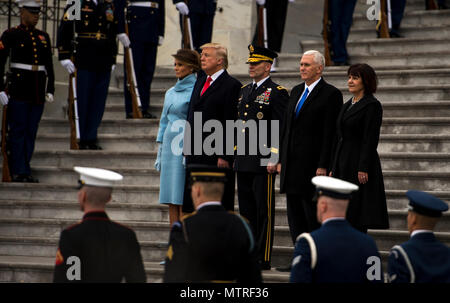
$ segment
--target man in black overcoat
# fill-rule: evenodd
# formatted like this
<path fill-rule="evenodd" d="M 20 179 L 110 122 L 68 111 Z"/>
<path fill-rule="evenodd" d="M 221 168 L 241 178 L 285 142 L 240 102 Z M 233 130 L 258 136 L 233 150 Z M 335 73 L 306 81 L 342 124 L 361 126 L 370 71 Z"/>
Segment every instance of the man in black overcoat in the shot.
<path fill-rule="evenodd" d="M 311 202 L 314 192 L 314 187 L 310 179 L 315 176 L 326 176 L 329 165 L 333 137 L 336 129 L 336 120 L 343 103 L 342 93 L 335 87 L 327 83 L 322 76 L 325 61 L 323 55 L 316 51 L 308 51 L 303 54 L 300 63 L 300 76 L 305 82 L 296 86 L 292 89 L 286 111 L 284 128 L 282 133 L 280 154 L 281 162 L 278 166 L 280 173 L 280 191 L 286 193 L 288 222 L 291 236 L 294 244 L 298 235 L 304 232 L 310 232 L 319 227 L 316 217 L 315 205 Z"/>
<path fill-rule="evenodd" d="M 209 43 L 202 46 L 201 65 L 204 75 L 199 76 L 192 92 L 188 113 L 184 139 L 183 151 L 186 161 L 186 165 L 193 164 L 201 164 L 212 165 L 228 169 L 224 195 L 222 201 L 224 207 L 228 210 L 234 210 L 234 198 L 235 178 L 232 170 L 233 160 L 233 146 L 234 142 L 232 134 L 228 134 L 231 138 L 228 143 L 228 152 L 226 152 L 227 141 L 226 124 L 227 120 L 234 123 L 237 115 L 237 104 L 240 91 L 242 85 L 239 81 L 229 75 L 226 70 L 228 66 L 227 48 L 217 43 Z M 182 211 L 187 214 L 194 210 L 189 190 L 185 189 L 184 201 Z M 222 129 L 213 128 L 208 130 L 208 126 L 211 122 Z M 218 138 L 212 141 L 213 137 Z"/>
<path fill-rule="evenodd" d="M 134 283 L 147 281 L 139 245 L 134 231 L 126 226 L 111 221 L 105 211 L 105 206 L 111 199 L 112 188 L 114 183 L 123 179 L 121 175 L 108 170 L 86 167 L 75 167 L 74 170 L 80 174 L 78 200 L 80 207 L 84 214 L 82 221 L 65 229 L 61 233 L 57 252 L 54 273 L 54 282 L 71 283 L 82 282 L 119 283 L 123 281 Z"/>

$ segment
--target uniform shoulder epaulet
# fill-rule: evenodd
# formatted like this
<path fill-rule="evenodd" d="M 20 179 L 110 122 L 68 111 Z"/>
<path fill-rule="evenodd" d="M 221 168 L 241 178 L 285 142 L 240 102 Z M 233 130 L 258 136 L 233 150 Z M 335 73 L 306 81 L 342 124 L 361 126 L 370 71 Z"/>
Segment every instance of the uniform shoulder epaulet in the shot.
<path fill-rule="evenodd" d="M 131 228 L 123 224 L 119 223 L 115 221 L 111 221 L 112 223 L 125 228 L 129 230 L 133 230 Z"/>
<path fill-rule="evenodd" d="M 280 85 L 276 87 L 278 88 L 276 89 L 281 90 L 288 90 L 286 88 Z"/>
<path fill-rule="evenodd" d="M 250 84 L 246 84 L 242 86 L 240 87 L 243 88 L 249 85 Z"/>
<path fill-rule="evenodd" d="M 230 211 L 232 210 L 228 211 L 228 213 L 235 215 L 239 217 L 244 220 L 248 225 L 249 223 L 248 219 L 244 217 L 239 213 L 235 211 Z"/>
<path fill-rule="evenodd" d="M 83 222 L 81 221 L 78 222 L 73 224 L 67 227 L 65 230 L 70 230 L 79 225 Z"/>
<path fill-rule="evenodd" d="M 182 221 L 196 214 L 197 213 L 195 210 L 194 212 L 186 214 L 181 217 L 181 221 Z"/>

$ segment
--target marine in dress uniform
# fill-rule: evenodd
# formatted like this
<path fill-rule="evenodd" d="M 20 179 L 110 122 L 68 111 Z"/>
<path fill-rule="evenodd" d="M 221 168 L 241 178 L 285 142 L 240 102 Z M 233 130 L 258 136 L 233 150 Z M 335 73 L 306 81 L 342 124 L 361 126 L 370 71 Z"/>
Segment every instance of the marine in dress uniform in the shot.
<path fill-rule="evenodd" d="M 316 186 L 317 210 L 317 218 L 323 225 L 311 233 L 303 233 L 297 239 L 294 252 L 290 282 L 301 283 L 350 283 L 383 282 L 383 277 L 380 258 L 376 244 L 371 237 L 353 228 L 345 219 L 345 212 L 352 192 L 358 190 L 358 186 L 340 179 L 324 176 L 317 176 L 312 179 L 312 183 Z"/>
<path fill-rule="evenodd" d="M 115 0 L 117 20 L 118 22 L 118 38 L 125 47 L 131 47 L 137 84 L 142 107 L 141 107 L 143 118 L 157 118 L 149 112 L 150 102 L 150 89 L 155 69 L 158 45 L 162 45 L 164 37 L 165 25 L 165 0 L 146 1 L 132 0 Z M 125 109 L 127 118 L 132 118 L 132 109 L 131 96 L 127 86 L 127 80 L 126 67 L 124 63 L 124 81 Z M 125 33 L 125 22 L 128 22 L 129 32 L 129 38 Z M 127 9 L 127 14 L 125 17 L 124 10 L 125 6 Z"/>
<path fill-rule="evenodd" d="M 226 170 L 215 166 L 189 165 L 188 169 L 192 190 L 191 192 L 196 211 L 184 217 L 181 222 L 176 222 L 172 227 L 165 264 L 164 282 L 253 282 L 258 283 L 262 281 L 261 274 L 256 256 L 255 244 L 251 230 L 244 218 L 233 212 L 228 211 L 222 206 L 220 201 L 223 194 L 226 177 Z"/>
<path fill-rule="evenodd" d="M 200 53 L 201 51 L 200 47 L 205 44 L 211 42 L 212 36 L 214 19 L 215 13 L 217 6 L 217 0 L 188 0 L 186 5 L 185 0 L 173 0 L 173 4 L 175 5 L 177 9 L 180 13 L 180 22 L 181 30 L 183 33 L 182 18 L 183 15 L 188 15 L 190 19 L 191 29 L 193 44 L 194 49 Z"/>
<path fill-rule="evenodd" d="M 59 28 L 57 45 L 59 53 L 59 59 L 64 68 L 71 74 L 76 70 L 77 78 L 77 97 L 80 133 L 80 140 L 79 145 L 80 149 L 101 149 L 97 141 L 97 131 L 103 117 L 110 79 L 111 71 L 116 62 L 117 46 L 116 40 L 117 22 L 114 16 L 114 7 L 113 0 L 82 0 L 80 20 L 72 21 L 67 11 L 67 7 Z M 74 54 L 74 63 L 70 60 Z M 77 39 L 74 44 L 74 34 Z M 73 22 L 75 22 L 75 34 Z"/>
<path fill-rule="evenodd" d="M 408 229 L 411 236 L 410 240 L 402 244 L 394 246 L 391 250 L 388 260 L 388 270 L 390 283 L 450 283 L 450 248 L 436 239 L 433 230 L 443 212 L 448 211 L 448 205 L 443 201 L 425 192 L 411 190 L 406 193 L 409 200 L 410 209 L 408 214 L 407 221 Z"/>
<path fill-rule="evenodd" d="M 8 104 L 8 128 L 9 163 L 13 182 L 39 182 L 31 174 L 30 162 L 33 154 L 38 127 L 44 108 L 45 101 L 53 101 L 54 85 L 54 74 L 50 39 L 47 33 L 35 28 L 39 18 L 40 4 L 33 0 L 17 1 L 21 10 L 21 24 L 4 32 L 0 39 L 0 98 L 3 104 Z M 8 55 L 10 59 L 10 73 L 7 78 L 7 83 L 4 83 L 5 65 Z"/>
<path fill-rule="evenodd" d="M 117 283 L 124 281 L 129 282 L 147 282 L 139 245 L 134 230 L 110 220 L 104 209 L 106 203 L 110 201 L 113 184 L 123 179 L 121 175 L 109 170 L 85 167 L 74 167 L 74 170 L 80 174 L 78 200 L 81 209 L 84 213 L 82 221 L 65 229 L 61 233 L 56 257 L 54 273 L 54 282 L 94 282 Z"/>
<path fill-rule="evenodd" d="M 289 97 L 287 90 L 283 87 L 273 82 L 270 77 L 270 70 L 273 60 L 277 57 L 276 53 L 266 48 L 249 45 L 250 54 L 248 60 L 250 76 L 253 78 L 253 82 L 243 87 L 240 94 L 238 106 L 238 123 L 242 123 L 242 130 L 238 129 L 238 136 L 241 131 L 242 140 L 236 142 L 236 152 L 234 168 L 237 174 L 238 197 L 240 214 L 248 219 L 253 229 L 262 269 L 270 269 L 274 230 L 275 208 L 275 191 L 276 165 L 278 161 L 279 140 L 286 107 Z M 279 131 L 274 133 L 279 138 L 272 138 L 272 121 L 278 121 Z M 268 162 L 272 161 L 272 170 L 264 160 Z M 255 124 L 256 133 L 251 133 L 252 129 Z M 256 140 L 251 143 L 251 136 Z M 265 122 L 267 127 L 262 126 Z M 244 146 L 239 145 L 244 142 Z M 255 150 L 251 151 L 254 146 Z"/>

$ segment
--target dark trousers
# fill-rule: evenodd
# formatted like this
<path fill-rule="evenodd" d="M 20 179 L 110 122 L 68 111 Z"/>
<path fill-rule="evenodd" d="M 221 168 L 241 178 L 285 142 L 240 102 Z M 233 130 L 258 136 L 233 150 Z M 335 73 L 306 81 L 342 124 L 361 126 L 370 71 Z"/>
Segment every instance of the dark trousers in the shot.
<path fill-rule="evenodd" d="M 391 14 L 392 26 L 391 33 L 395 33 L 398 34 L 398 33 L 403 16 L 406 3 L 406 0 L 391 0 Z"/>
<path fill-rule="evenodd" d="M 142 107 L 142 111 L 146 111 L 149 109 L 150 101 L 150 89 L 154 74 L 156 64 L 157 48 L 157 44 L 145 42 L 132 41 L 131 46 L 134 66 L 137 84 Z M 124 83 L 125 105 L 126 113 L 132 113 L 131 95 L 127 87 L 127 80 L 126 67 L 124 63 Z"/>
<path fill-rule="evenodd" d="M 252 228 L 258 252 L 258 259 L 266 265 L 270 265 L 273 244 L 275 217 L 275 179 L 276 175 L 265 173 L 265 174 L 246 172 L 237 172 L 237 182 L 238 192 L 239 210 L 240 214 L 248 220 Z"/>
<path fill-rule="evenodd" d="M 11 98 L 8 104 L 7 120 L 9 128 L 8 137 L 8 145 L 10 153 L 9 159 L 11 175 L 30 175 L 31 173 L 30 163 L 35 145 L 35 141 L 39 124 L 44 108 L 44 104 L 33 104 L 29 102 L 15 100 Z"/>
<path fill-rule="evenodd" d="M 352 23 L 352 19 L 356 2 L 356 0 L 331 0 L 329 3 L 329 18 L 331 21 L 331 49 L 332 47 L 331 57 L 332 61 L 336 63 L 340 63 L 344 62 L 348 60 L 348 55 L 346 45 L 347 40 Z"/>
<path fill-rule="evenodd" d="M 288 4 L 288 0 L 267 0 L 265 5 L 266 9 L 267 21 L 267 28 L 268 48 L 276 52 L 281 52 L 282 43 L 287 13 Z M 254 37 L 253 38 L 253 44 L 258 46 L 258 24 L 257 24 Z"/>
<path fill-rule="evenodd" d="M 224 190 L 224 194 L 222 198 L 222 204 L 226 210 L 230 211 L 234 211 L 235 184 L 235 172 L 229 168 L 226 173 L 226 178 L 227 180 L 225 184 Z M 195 209 L 192 199 L 191 194 L 191 190 L 189 178 L 189 173 L 190 172 L 186 171 L 185 185 L 184 194 L 184 198 L 182 208 L 182 213 L 192 213 Z"/>
<path fill-rule="evenodd" d="M 296 239 L 299 235 L 305 232 L 310 232 L 320 227 L 320 225 L 317 219 L 316 210 L 317 212 L 317 204 L 314 202 L 312 202 L 312 195 L 310 194 L 302 195 L 304 194 L 292 194 L 286 193 L 287 205 L 287 211 L 288 223 L 291 236 L 292 240 L 295 246 Z"/>
<path fill-rule="evenodd" d="M 194 49 L 201 53 L 201 49 L 200 48 L 203 44 L 210 43 L 212 38 L 213 25 L 214 19 L 215 14 L 208 14 L 192 13 L 192 11 L 189 15 L 191 27 L 191 32 L 193 43 Z M 182 33 L 183 31 L 183 25 L 182 21 L 183 19 L 180 13 L 180 25 Z"/>
<path fill-rule="evenodd" d="M 102 119 L 104 113 L 110 78 L 110 71 L 106 72 L 95 72 L 81 69 L 77 69 L 77 104 L 79 117 L 80 135 L 80 142 L 93 142 L 97 141 L 97 131 Z"/>

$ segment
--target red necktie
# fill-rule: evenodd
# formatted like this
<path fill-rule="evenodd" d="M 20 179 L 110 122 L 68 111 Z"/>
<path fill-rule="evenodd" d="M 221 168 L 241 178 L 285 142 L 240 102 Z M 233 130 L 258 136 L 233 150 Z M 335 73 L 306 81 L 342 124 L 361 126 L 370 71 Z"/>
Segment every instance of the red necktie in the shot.
<path fill-rule="evenodd" d="M 211 81 L 212 83 L 212 79 L 209 75 L 205 83 L 201 92 L 201 96 L 203 95 L 205 91 L 209 88 Z"/>

